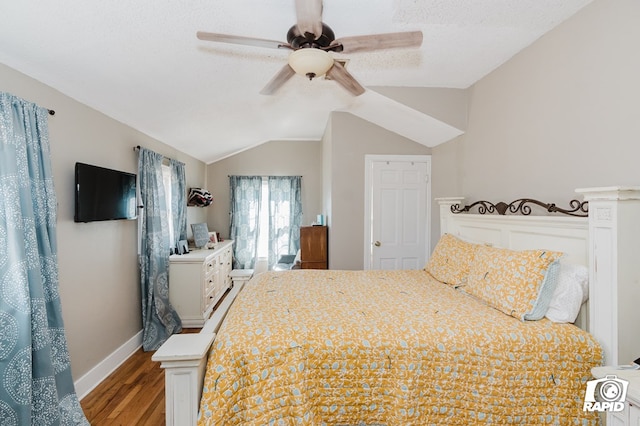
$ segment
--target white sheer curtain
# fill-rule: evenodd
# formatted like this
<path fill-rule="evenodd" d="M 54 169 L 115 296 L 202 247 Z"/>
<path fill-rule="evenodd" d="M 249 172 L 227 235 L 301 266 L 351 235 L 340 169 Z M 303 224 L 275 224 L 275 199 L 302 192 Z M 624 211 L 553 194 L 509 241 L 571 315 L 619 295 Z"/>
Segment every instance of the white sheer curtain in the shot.
<path fill-rule="evenodd" d="M 269 205 L 269 243 L 268 264 L 270 270 L 277 262 L 281 255 L 295 255 L 299 249 L 300 227 L 302 220 L 301 181 L 301 176 L 269 176 L 268 181 Z"/>

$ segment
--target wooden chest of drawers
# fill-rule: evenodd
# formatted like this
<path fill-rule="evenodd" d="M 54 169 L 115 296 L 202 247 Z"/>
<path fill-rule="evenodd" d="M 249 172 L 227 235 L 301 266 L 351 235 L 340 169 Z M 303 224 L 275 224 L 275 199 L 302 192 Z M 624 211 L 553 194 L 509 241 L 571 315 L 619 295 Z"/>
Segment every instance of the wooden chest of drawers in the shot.
<path fill-rule="evenodd" d="M 306 226 L 300 228 L 300 239 L 301 269 L 328 269 L 328 228 L 325 226 Z"/>

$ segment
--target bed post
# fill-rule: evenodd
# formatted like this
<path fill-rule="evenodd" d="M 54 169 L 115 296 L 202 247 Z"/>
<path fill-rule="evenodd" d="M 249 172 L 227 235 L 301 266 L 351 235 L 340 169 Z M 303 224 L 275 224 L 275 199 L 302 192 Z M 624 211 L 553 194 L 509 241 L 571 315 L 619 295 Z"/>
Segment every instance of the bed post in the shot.
<path fill-rule="evenodd" d="M 464 197 L 448 197 L 444 198 L 437 198 L 435 199 L 438 203 L 440 207 L 440 236 L 446 233 L 450 233 L 449 218 L 453 214 L 450 208 L 454 205 L 459 205 L 462 207 L 464 204 Z"/>
<path fill-rule="evenodd" d="M 638 306 L 640 299 L 640 187 L 608 187 L 580 189 L 576 190 L 589 204 L 589 330 L 604 348 L 605 364 L 610 365 L 628 364 L 640 355 L 640 339 L 637 338 L 640 321 L 640 310 Z"/>
<path fill-rule="evenodd" d="M 214 310 L 211 316 L 198 334 L 190 333 L 172 335 L 156 352 L 152 357 L 153 361 L 161 362 L 161 368 L 165 369 L 165 384 L 166 426 L 196 426 L 202 391 L 208 352 L 220 327 L 222 322 L 236 297 L 244 286 L 244 280 L 238 280 Z"/>
<path fill-rule="evenodd" d="M 215 337 L 215 333 L 200 333 L 196 334 L 174 334 L 156 351 L 151 360 L 161 362 L 161 368 L 165 369 L 165 402 L 166 410 L 165 417 L 167 426 L 189 426 L 196 425 L 200 398 L 207 359 L 206 355 Z"/>

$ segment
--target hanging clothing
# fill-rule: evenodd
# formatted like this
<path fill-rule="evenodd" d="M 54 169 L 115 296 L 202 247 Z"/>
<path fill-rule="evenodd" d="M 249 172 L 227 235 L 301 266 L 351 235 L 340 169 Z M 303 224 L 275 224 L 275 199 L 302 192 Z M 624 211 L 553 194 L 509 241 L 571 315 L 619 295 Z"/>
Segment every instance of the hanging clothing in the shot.
<path fill-rule="evenodd" d="M 57 220 L 57 203 L 52 174 L 48 133 L 48 110 L 6 93 L 0 93 L 0 331 L 0 423 L 10 425 L 89 425 L 83 412 L 74 388 L 60 302 L 59 291 L 56 230 Z"/>
<path fill-rule="evenodd" d="M 169 302 L 169 261 L 170 249 L 169 224 L 166 212 L 167 205 L 163 183 L 162 168 L 163 156 L 144 148 L 140 148 L 139 153 L 138 171 L 139 191 L 143 208 L 140 215 L 141 227 L 140 278 L 143 328 L 143 347 L 144 351 L 157 350 L 173 333 L 179 333 L 182 329 L 181 321 L 178 315 Z M 177 229 L 175 234 L 183 232 Z"/>

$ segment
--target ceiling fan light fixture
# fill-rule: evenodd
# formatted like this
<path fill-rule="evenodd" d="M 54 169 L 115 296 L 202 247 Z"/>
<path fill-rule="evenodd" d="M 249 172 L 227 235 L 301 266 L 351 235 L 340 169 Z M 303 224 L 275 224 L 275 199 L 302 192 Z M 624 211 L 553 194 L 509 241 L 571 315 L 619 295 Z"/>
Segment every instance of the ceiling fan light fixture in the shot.
<path fill-rule="evenodd" d="M 298 74 L 305 76 L 311 79 L 325 75 L 328 70 L 333 66 L 334 62 L 333 57 L 326 51 L 314 48 L 303 48 L 295 51 L 290 54 L 288 62 L 290 67 Z"/>

